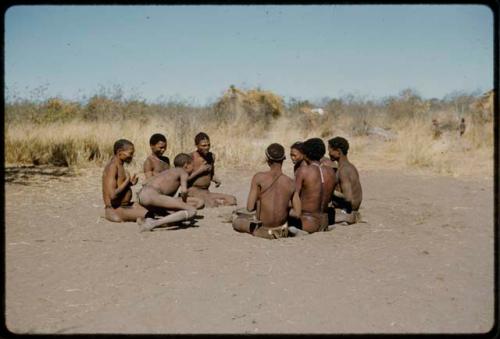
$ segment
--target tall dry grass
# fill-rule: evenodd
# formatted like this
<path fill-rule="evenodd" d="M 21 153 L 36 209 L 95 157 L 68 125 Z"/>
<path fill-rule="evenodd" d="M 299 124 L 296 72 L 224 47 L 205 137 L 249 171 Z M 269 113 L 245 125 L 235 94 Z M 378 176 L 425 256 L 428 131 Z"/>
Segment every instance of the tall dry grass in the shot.
<path fill-rule="evenodd" d="M 295 101 L 287 105 L 277 96 L 269 92 L 256 90 L 242 91 L 232 88 L 212 107 L 192 107 L 185 103 L 148 104 L 138 100 L 117 100 L 95 95 L 85 106 L 52 99 L 38 105 L 24 101 L 17 105 L 8 106 L 5 133 L 5 164 L 50 164 L 58 166 L 100 166 L 111 157 L 113 144 L 117 139 L 126 138 L 135 144 L 135 159 L 131 166 L 137 171 L 141 171 L 142 163 L 150 151 L 148 140 L 153 133 L 163 133 L 168 139 L 167 156 L 173 158 L 177 153 L 194 151 L 194 137 L 200 130 L 211 136 L 212 150 L 217 156 L 217 166 L 229 168 L 254 168 L 263 163 L 265 146 L 273 142 L 279 142 L 287 148 L 296 141 L 318 136 L 325 140 L 338 135 L 346 137 L 351 145 L 349 156 L 355 163 L 366 164 L 372 160 L 379 167 L 396 164 L 402 168 L 421 168 L 447 175 L 459 175 L 471 173 L 479 166 L 491 174 L 493 170 L 493 121 L 478 119 L 474 112 L 461 112 L 461 116 L 453 109 L 453 101 L 424 101 L 411 92 L 405 91 L 399 96 L 377 103 L 358 98 L 332 99 L 323 106 L 329 109 L 323 116 L 305 114 L 313 105 L 308 102 Z M 385 140 L 370 133 L 373 127 L 395 135 L 395 139 Z M 439 138 L 434 137 L 431 121 L 433 117 L 438 119 L 443 132 Z M 460 138 L 457 130 L 459 119 L 466 116 L 467 126 L 465 134 Z M 234 117 L 232 109 L 237 111 Z"/>

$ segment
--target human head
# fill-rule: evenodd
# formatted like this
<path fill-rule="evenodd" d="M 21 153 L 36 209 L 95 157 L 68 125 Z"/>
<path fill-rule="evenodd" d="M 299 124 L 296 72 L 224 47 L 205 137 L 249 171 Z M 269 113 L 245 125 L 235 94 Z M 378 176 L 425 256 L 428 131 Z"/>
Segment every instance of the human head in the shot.
<path fill-rule="evenodd" d="M 276 163 L 280 163 L 281 164 L 286 157 L 285 156 L 285 150 L 283 146 L 277 143 L 272 143 L 267 147 L 265 152 L 268 164 Z"/>
<path fill-rule="evenodd" d="M 328 141 L 329 147 L 328 146 L 329 153 L 331 160 L 339 160 L 340 156 L 342 155 L 346 156 L 348 152 L 349 147 L 349 143 L 348 142 L 345 138 L 341 137 L 336 137 L 334 138 L 333 138 Z"/>
<path fill-rule="evenodd" d="M 306 158 L 310 161 L 319 161 L 324 155 L 326 151 L 324 143 L 320 138 L 313 138 L 306 140 L 303 144 L 304 154 Z"/>
<path fill-rule="evenodd" d="M 198 151 L 202 154 L 206 155 L 209 152 L 210 148 L 210 141 L 209 137 L 206 133 L 202 132 L 199 132 L 195 137 L 194 141 Z"/>
<path fill-rule="evenodd" d="M 179 153 L 174 159 L 174 166 L 177 167 L 182 168 L 189 174 L 191 174 L 193 170 L 193 161 L 192 157 L 188 154 L 184 153 Z"/>
<path fill-rule="evenodd" d="M 162 134 L 157 133 L 152 135 L 149 142 L 151 147 L 152 153 L 158 156 L 162 156 L 163 154 L 166 150 L 167 146 L 167 142 L 166 137 Z"/>
<path fill-rule="evenodd" d="M 291 145 L 290 150 L 290 157 L 293 163 L 296 164 L 302 161 L 304 158 L 303 142 L 299 141 L 298 141 Z"/>
<path fill-rule="evenodd" d="M 121 160 L 127 163 L 129 163 L 132 161 L 134 152 L 134 146 L 132 142 L 126 139 L 118 139 L 114 144 L 113 149 L 114 155 L 118 157 Z"/>

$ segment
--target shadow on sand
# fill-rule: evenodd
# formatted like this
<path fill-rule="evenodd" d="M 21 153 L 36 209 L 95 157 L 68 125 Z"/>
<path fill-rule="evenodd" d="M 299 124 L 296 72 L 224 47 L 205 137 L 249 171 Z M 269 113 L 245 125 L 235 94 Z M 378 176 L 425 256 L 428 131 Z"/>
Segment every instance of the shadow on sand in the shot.
<path fill-rule="evenodd" d="M 34 185 L 42 181 L 57 179 L 64 177 L 75 177 L 76 175 L 72 168 L 64 167 L 46 166 L 48 165 L 40 166 L 29 165 L 27 166 L 8 166 L 4 168 L 4 179 L 6 183 L 10 183 L 24 185 Z"/>

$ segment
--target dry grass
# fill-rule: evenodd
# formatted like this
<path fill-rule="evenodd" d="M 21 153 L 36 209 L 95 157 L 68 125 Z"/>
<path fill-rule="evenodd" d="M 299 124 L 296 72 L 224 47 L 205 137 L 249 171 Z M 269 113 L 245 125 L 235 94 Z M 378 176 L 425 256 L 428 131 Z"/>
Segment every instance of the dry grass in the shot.
<path fill-rule="evenodd" d="M 132 168 L 140 173 L 143 161 L 150 151 L 148 140 L 153 133 L 163 133 L 168 139 L 167 156 L 172 158 L 180 152 L 194 151 L 194 137 L 200 130 L 211 136 L 212 150 L 217 156 L 217 166 L 232 168 L 253 168 L 264 161 L 264 149 L 269 143 L 278 142 L 287 148 L 296 141 L 319 136 L 325 141 L 339 135 L 347 138 L 351 145 L 349 157 L 362 168 L 390 167 L 404 169 L 423 169 L 446 175 L 465 175 L 478 172 L 491 176 L 493 172 L 493 119 L 475 119 L 472 111 L 466 114 L 467 128 L 465 134 L 460 138 L 457 129 L 459 121 L 458 114 L 442 102 L 439 110 L 429 111 L 429 104 L 410 92 L 403 92 L 400 98 L 392 98 L 381 104 L 350 98 L 344 101 L 333 100 L 325 106 L 327 110 L 323 116 L 300 114 L 304 107 L 312 107 L 309 102 L 296 102 L 295 106 L 285 107 L 282 99 L 272 93 L 259 90 L 242 91 L 231 87 L 213 107 L 192 107 L 184 103 L 168 103 L 160 105 L 148 105 L 138 100 L 118 101 L 104 97 L 93 97 L 85 107 L 62 101 L 50 99 L 41 106 L 28 102 L 8 106 L 5 136 L 5 164 L 50 164 L 58 166 L 99 166 L 111 156 L 113 143 L 118 139 L 125 138 L 134 142 L 136 152 Z M 369 133 L 371 127 L 387 130 L 396 137 L 388 141 Z M 431 121 L 433 117 L 438 119 L 442 130 L 441 137 L 434 138 Z M 43 109 L 43 122 L 28 117 Z M 77 111 L 79 116 L 67 119 Z M 329 107 L 337 111 L 328 111 Z"/>

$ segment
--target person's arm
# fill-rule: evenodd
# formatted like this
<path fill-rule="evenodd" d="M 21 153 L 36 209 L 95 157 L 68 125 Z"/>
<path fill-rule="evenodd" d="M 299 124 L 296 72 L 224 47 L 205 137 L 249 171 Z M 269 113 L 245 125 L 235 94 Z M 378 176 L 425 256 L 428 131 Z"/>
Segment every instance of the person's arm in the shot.
<path fill-rule="evenodd" d="M 117 173 L 117 169 L 115 165 L 113 165 L 105 169 L 103 180 L 104 192 L 105 192 L 104 197 L 104 201 L 106 206 L 111 206 L 111 201 L 115 200 L 123 191 L 127 189 L 130 183 L 130 177 L 127 171 L 126 174 L 126 178 L 121 185 L 117 185 L 116 177 Z"/>
<path fill-rule="evenodd" d="M 340 186 L 342 190 L 343 197 L 345 201 L 346 205 L 346 212 L 351 214 L 352 210 L 352 202 L 353 198 L 352 191 L 352 186 L 350 178 L 348 174 L 350 174 L 345 172 L 347 171 L 341 171 L 339 174 Z"/>
<path fill-rule="evenodd" d="M 185 202 L 187 201 L 187 186 L 188 174 L 184 171 L 182 171 L 180 175 L 180 195 L 184 203 Z"/>
<path fill-rule="evenodd" d="M 247 210 L 251 212 L 255 210 L 259 191 L 259 189 L 257 181 L 257 175 L 255 175 L 252 179 L 251 185 L 249 193 L 247 200 Z"/>
<path fill-rule="evenodd" d="M 190 183 L 195 180 L 198 176 L 202 175 L 203 173 L 211 171 L 212 167 L 212 166 L 206 163 L 205 163 L 199 167 L 197 170 L 192 172 L 187 179 L 189 183 Z"/>
<path fill-rule="evenodd" d="M 212 159 L 213 159 L 211 171 L 211 175 L 212 179 L 211 181 L 214 182 L 216 187 L 219 187 L 221 185 L 221 181 L 220 180 L 215 174 L 215 154 L 212 153 Z"/>
<path fill-rule="evenodd" d="M 292 209 L 290 212 L 290 216 L 297 218 L 300 218 L 301 214 L 301 201 L 299 196 L 297 192 L 295 191 L 294 190 L 291 201 L 292 205 Z"/>
<path fill-rule="evenodd" d="M 149 157 L 145 160 L 143 167 L 146 180 L 154 175 L 154 167 Z"/>
<path fill-rule="evenodd" d="M 302 190 L 303 182 L 303 176 L 304 176 L 303 172 L 303 168 L 302 167 L 297 170 L 295 178 L 295 190 L 296 194 L 300 197 L 300 194 Z"/>

